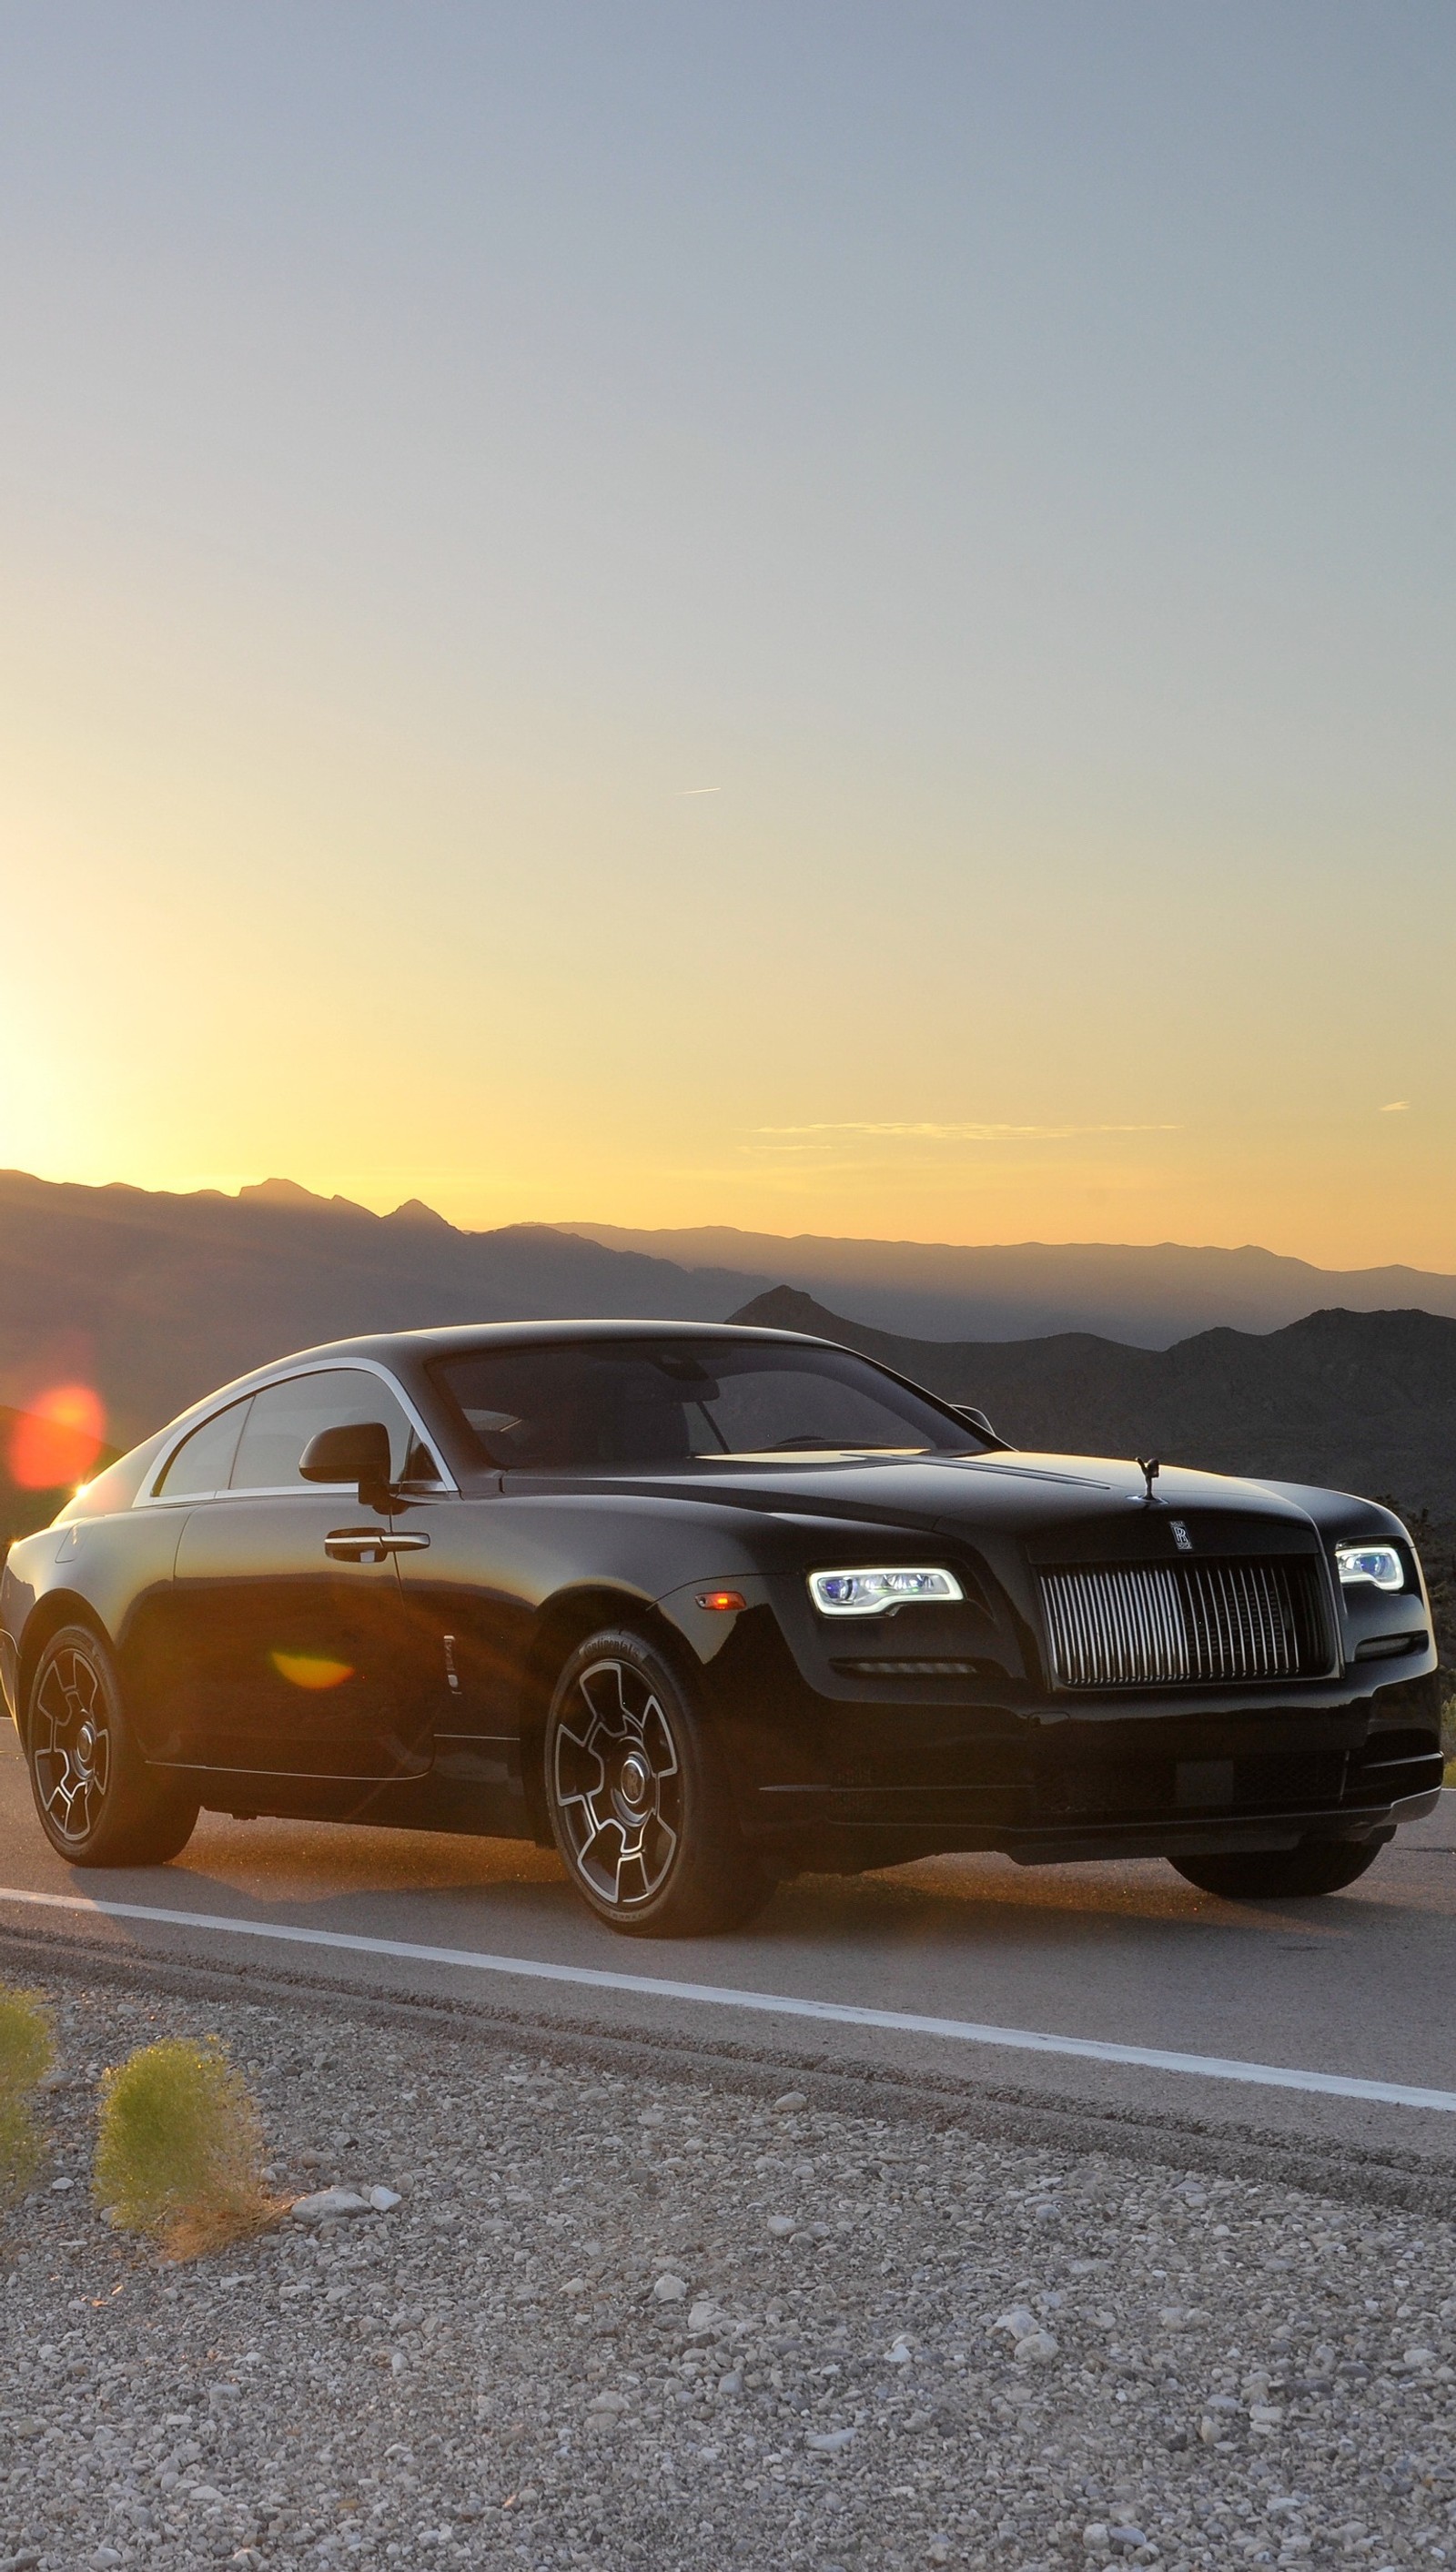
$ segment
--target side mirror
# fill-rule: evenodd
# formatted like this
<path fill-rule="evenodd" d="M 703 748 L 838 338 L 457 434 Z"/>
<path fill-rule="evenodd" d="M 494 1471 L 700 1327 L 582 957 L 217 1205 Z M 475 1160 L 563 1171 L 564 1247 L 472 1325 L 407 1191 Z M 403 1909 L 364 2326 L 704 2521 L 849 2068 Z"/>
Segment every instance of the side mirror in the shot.
<path fill-rule="evenodd" d="M 308 1482 L 331 1485 L 356 1484 L 362 1505 L 387 1511 L 390 1489 L 390 1456 L 388 1431 L 380 1422 L 355 1422 L 324 1429 L 308 1442 L 300 1459 L 299 1473 Z"/>
<path fill-rule="evenodd" d="M 1008 1443 L 999 1436 L 985 1412 L 978 1407 L 963 1405 L 953 1405 L 954 1411 L 995 1448 L 1001 1450 L 1008 1449 Z"/>

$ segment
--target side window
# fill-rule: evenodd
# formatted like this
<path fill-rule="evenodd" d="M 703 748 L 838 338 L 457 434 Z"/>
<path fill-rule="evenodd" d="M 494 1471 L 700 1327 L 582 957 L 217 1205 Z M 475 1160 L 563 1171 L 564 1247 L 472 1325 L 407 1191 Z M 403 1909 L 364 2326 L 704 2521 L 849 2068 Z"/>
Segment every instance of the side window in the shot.
<path fill-rule="evenodd" d="M 191 1433 L 175 1453 L 155 1489 L 170 1498 L 201 1497 L 227 1489 L 240 1436 L 252 1397 L 248 1397 L 217 1414 Z"/>
<path fill-rule="evenodd" d="M 303 1491 L 317 1488 L 304 1483 L 298 1469 L 305 1446 L 323 1429 L 371 1421 L 382 1422 L 389 1431 L 391 1479 L 401 1480 L 413 1432 L 400 1406 L 381 1379 L 364 1371 L 340 1368 L 294 1378 L 261 1390 L 255 1397 L 232 1471 L 231 1488 L 236 1491 L 268 1491 L 296 1486 Z"/>
<path fill-rule="evenodd" d="M 415 1432 L 411 1431 L 401 1481 L 407 1485 L 412 1484 L 438 1488 L 441 1484 L 440 1469 L 433 1453 Z"/>

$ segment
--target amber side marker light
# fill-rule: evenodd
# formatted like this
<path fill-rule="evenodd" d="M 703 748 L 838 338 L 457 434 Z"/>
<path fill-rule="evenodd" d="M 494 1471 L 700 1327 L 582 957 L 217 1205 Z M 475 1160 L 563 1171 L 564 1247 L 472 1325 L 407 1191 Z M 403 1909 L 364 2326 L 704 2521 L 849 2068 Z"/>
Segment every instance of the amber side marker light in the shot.
<path fill-rule="evenodd" d="M 728 1589 L 706 1591 L 696 1595 L 696 1603 L 700 1608 L 711 1610 L 729 1612 L 746 1608 L 747 1601 L 740 1592 Z"/>

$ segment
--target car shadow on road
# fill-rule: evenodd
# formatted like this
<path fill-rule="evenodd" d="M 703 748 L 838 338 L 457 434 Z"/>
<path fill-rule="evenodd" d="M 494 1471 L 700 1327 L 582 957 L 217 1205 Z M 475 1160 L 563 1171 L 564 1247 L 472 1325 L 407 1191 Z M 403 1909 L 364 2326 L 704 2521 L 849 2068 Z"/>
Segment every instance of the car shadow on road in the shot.
<path fill-rule="evenodd" d="M 520 1842 L 298 1823 L 240 1824 L 208 1817 L 182 1856 L 165 1869 L 107 1880 L 111 1899 L 131 1899 L 435 1945 L 564 1949 L 646 1975 L 674 1969 L 667 1960 L 712 1962 L 714 1979 L 762 1980 L 776 1955 L 801 1966 L 816 1954 L 852 1959 L 988 1955 L 1075 1956 L 1084 1972 L 1095 1957 L 1140 1951 L 1149 1957 L 1232 1937 L 1309 1952 L 1365 1943 L 1408 1914 L 1409 1904 L 1362 1887 L 1359 1896 L 1237 1905 L 1197 1891 L 1160 1862 L 1023 1870 L 995 1855 L 941 1857 L 858 1877 L 805 1875 L 780 1887 L 762 1915 L 744 1931 L 711 1940 L 670 1941 L 619 1939 L 593 1921 L 571 1891 L 555 1853 Z"/>

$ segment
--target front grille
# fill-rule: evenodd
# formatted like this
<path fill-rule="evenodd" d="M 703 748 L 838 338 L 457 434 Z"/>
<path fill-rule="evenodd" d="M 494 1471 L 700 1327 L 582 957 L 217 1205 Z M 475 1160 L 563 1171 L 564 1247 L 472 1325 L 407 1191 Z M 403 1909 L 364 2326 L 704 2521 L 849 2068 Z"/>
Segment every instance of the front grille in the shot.
<path fill-rule="evenodd" d="M 1330 1658 L 1320 1608 L 1317 1567 L 1307 1560 L 1287 1559 L 1145 1566 L 1103 1566 L 1044 1571 L 1041 1576 L 1055 1676 L 1060 1685 L 1085 1689 L 1228 1682 L 1252 1684 L 1323 1673 Z"/>

